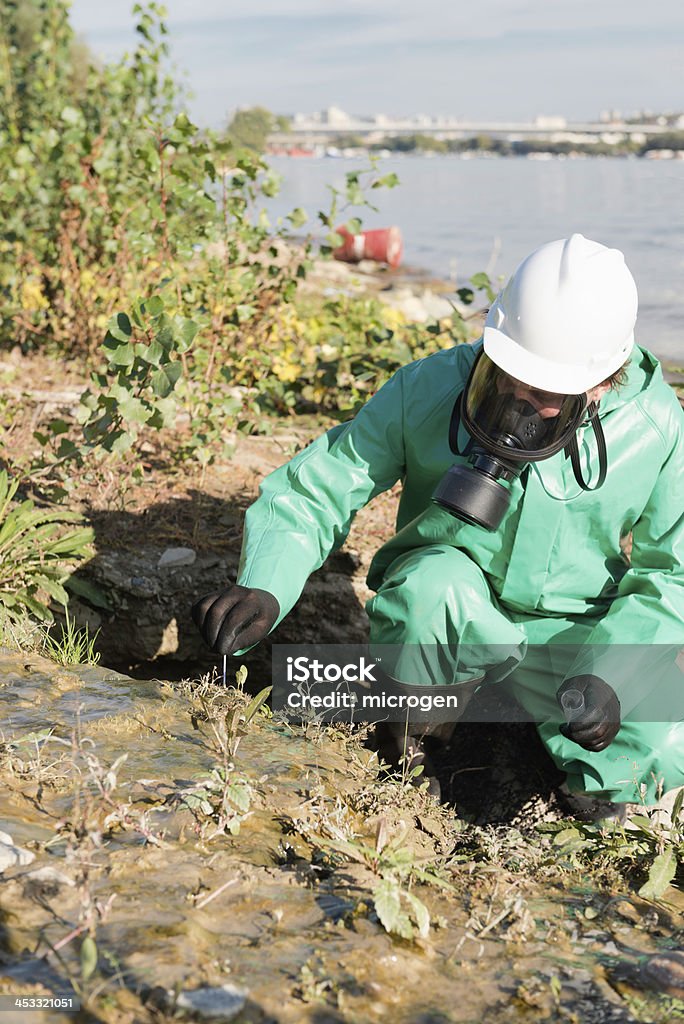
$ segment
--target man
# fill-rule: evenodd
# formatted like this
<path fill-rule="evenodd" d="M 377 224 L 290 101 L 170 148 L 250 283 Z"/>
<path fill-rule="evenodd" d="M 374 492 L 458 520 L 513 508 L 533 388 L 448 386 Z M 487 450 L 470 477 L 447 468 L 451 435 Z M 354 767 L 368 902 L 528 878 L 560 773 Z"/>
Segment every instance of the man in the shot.
<path fill-rule="evenodd" d="M 376 595 L 367 603 L 371 643 L 393 653 L 382 669 L 405 686 L 459 686 L 464 694 L 482 683 L 505 683 L 535 723 L 549 755 L 565 773 L 570 791 L 613 802 L 653 802 L 684 783 L 683 679 L 675 658 L 684 641 L 684 416 L 654 357 L 634 344 L 637 288 L 620 252 L 577 235 L 544 245 L 524 260 L 491 307 L 481 341 L 442 351 L 401 368 L 350 422 L 334 427 L 263 482 L 259 498 L 249 510 L 237 585 L 198 601 L 192 612 L 210 648 L 233 654 L 260 641 L 293 607 L 309 574 L 345 539 L 355 512 L 401 478 L 403 485 L 395 536 L 376 553 L 367 579 Z M 422 729 L 410 730 L 409 754 L 419 757 Z M 394 724 L 385 733 L 399 749 L 404 727 Z M 631 562 L 622 554 L 631 533 Z"/>

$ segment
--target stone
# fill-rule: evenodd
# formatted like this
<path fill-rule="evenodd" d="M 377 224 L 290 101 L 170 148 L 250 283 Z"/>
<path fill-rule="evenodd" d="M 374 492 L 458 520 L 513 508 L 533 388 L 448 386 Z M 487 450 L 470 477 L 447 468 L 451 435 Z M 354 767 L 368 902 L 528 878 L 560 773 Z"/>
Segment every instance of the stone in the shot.
<path fill-rule="evenodd" d="M 420 297 L 425 311 L 428 318 L 438 320 L 449 318 L 454 314 L 454 305 L 447 299 L 435 293 L 429 289 L 425 289 Z"/>
<path fill-rule="evenodd" d="M 428 314 L 421 299 L 413 293 L 412 289 L 406 288 L 394 288 L 388 291 L 382 293 L 383 303 L 396 309 L 404 315 L 408 320 L 416 322 L 425 322 L 428 318 Z"/>
<path fill-rule="evenodd" d="M 0 874 L 11 867 L 20 866 L 25 866 L 31 863 L 35 859 L 35 855 L 30 851 L 12 844 L 2 842 L 0 845 Z"/>
<path fill-rule="evenodd" d="M 243 1009 L 247 996 L 245 991 L 229 983 L 220 986 L 199 988 L 194 990 L 182 991 L 177 998 L 175 1005 L 180 1009 L 191 1011 L 203 1020 L 231 1020 Z M 173 992 L 168 992 L 169 1001 L 173 1001 Z"/>
<path fill-rule="evenodd" d="M 62 886 L 74 887 L 76 883 L 68 876 L 51 865 L 46 865 L 33 869 L 26 873 L 26 878 L 42 883 L 51 883 Z"/>
<path fill-rule="evenodd" d="M 13 845 L 13 840 L 12 836 L 8 833 L 0 830 L 0 843 L 9 845 Z"/>
<path fill-rule="evenodd" d="M 157 564 L 157 568 L 173 568 L 193 565 L 196 559 L 196 553 L 193 549 L 185 547 L 167 548 L 160 557 Z"/>
<path fill-rule="evenodd" d="M 164 628 L 157 648 L 154 654 L 154 658 L 158 658 L 172 655 L 177 652 L 179 645 L 179 637 L 178 624 L 175 616 Z"/>
<path fill-rule="evenodd" d="M 158 592 L 158 586 L 156 582 L 145 576 L 131 576 L 129 582 L 129 592 L 135 596 L 148 597 L 155 596 Z"/>
<path fill-rule="evenodd" d="M 684 953 L 675 951 L 653 955 L 642 968 L 643 977 L 650 987 L 663 991 L 680 999 L 684 998 Z"/>

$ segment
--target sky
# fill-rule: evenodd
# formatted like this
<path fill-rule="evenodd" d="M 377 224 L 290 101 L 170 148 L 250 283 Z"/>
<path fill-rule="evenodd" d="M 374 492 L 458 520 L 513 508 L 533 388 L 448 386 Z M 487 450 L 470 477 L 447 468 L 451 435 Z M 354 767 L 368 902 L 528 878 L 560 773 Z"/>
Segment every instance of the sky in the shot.
<path fill-rule="evenodd" d="M 223 126 L 238 107 L 261 105 L 276 113 L 312 112 L 334 105 L 354 114 L 446 114 L 469 120 L 529 120 L 538 115 L 562 115 L 571 120 L 597 119 L 601 111 L 613 109 L 628 115 L 638 110 L 684 111 L 684 4 L 676 0 L 469 0 L 338 0 L 167 0 L 169 36 L 173 62 L 193 95 L 191 110 L 200 125 Z M 97 55 L 110 59 L 130 50 L 136 41 L 130 0 L 72 0 L 72 23 Z"/>

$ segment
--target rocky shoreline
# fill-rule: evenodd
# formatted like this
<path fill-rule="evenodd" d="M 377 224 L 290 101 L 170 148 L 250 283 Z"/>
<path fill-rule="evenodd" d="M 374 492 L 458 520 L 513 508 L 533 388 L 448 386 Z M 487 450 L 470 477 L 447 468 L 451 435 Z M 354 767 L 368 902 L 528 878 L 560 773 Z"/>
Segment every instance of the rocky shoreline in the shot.
<path fill-rule="evenodd" d="M 354 264 L 341 261 L 316 259 L 301 287 L 302 294 L 314 294 L 326 297 L 342 294 L 359 297 L 373 296 L 386 305 L 398 311 L 410 322 L 421 323 L 448 318 L 456 311 L 466 316 L 473 311 L 461 303 L 456 294 L 453 282 L 437 278 L 419 267 L 403 266 L 393 269 L 369 260 L 363 260 Z"/>

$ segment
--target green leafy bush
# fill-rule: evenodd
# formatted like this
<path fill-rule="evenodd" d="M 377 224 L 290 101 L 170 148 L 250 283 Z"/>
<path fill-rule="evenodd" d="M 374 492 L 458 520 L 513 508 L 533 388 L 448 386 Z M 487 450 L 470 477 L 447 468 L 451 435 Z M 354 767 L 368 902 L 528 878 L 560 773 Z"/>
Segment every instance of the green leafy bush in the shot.
<path fill-rule="evenodd" d="M 302 297 L 299 287 L 311 267 L 312 241 L 293 243 L 287 233 L 301 228 L 309 218 L 298 208 L 273 227 L 262 207 L 278 190 L 277 178 L 246 138 L 199 130 L 182 109 L 182 93 L 169 75 L 164 9 L 155 3 L 134 6 L 138 44 L 131 56 L 97 67 L 79 47 L 69 23 L 67 0 L 10 1 L 0 28 L 0 208 L 0 344 L 42 348 L 85 363 L 91 378 L 77 414 L 40 424 L 35 434 L 43 453 L 27 466 L 36 484 L 51 484 L 54 498 L 68 494 L 75 469 L 96 454 L 136 453 L 137 442 L 150 431 L 170 429 L 179 410 L 191 428 L 174 435 L 166 449 L 205 466 L 226 449 L 226 439 L 234 430 L 263 431 L 270 416 L 310 411 L 345 418 L 370 396 L 399 365 L 468 336 L 463 315 L 426 327 L 410 324 L 377 301 L 339 297 L 323 303 Z M 318 213 L 326 253 L 341 241 L 335 229 L 344 221 L 352 232 L 361 228 L 355 209 L 372 206 L 367 197 L 398 183 L 395 174 L 381 175 L 372 159 L 368 167 L 347 172 L 343 189 L 331 187 L 329 209 Z M 483 284 L 475 280 L 459 297 L 466 305 Z"/>

